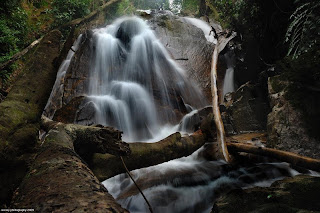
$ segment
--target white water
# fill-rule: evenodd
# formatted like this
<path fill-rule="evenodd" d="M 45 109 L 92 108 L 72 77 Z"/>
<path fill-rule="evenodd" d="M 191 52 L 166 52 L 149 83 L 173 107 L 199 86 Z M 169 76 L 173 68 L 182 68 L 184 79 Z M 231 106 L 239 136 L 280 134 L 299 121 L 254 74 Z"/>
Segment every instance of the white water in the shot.
<path fill-rule="evenodd" d="M 224 79 L 223 88 L 223 97 L 228 93 L 233 92 L 235 91 L 234 76 L 234 72 L 235 58 L 232 51 L 228 51 L 228 52 L 224 54 L 225 59 L 227 67 L 226 72 Z"/>
<path fill-rule="evenodd" d="M 183 18 L 189 23 L 193 25 L 202 30 L 207 40 L 208 41 L 215 44 L 217 43 L 217 41 L 214 37 L 212 32 L 210 36 L 211 26 L 206 22 L 202 20 L 194 18 L 187 17 Z"/>
<path fill-rule="evenodd" d="M 184 72 L 170 57 L 167 51 L 156 37 L 145 21 L 136 17 L 125 17 L 116 20 L 114 24 L 110 25 L 105 28 L 98 29 L 94 31 L 95 53 L 95 59 L 92 67 L 90 79 L 89 96 L 96 109 L 95 123 L 116 127 L 124 132 L 123 137 L 124 141 L 155 141 L 165 137 L 177 130 L 176 126 L 178 122 L 175 111 L 185 111 L 191 106 L 195 108 L 203 107 L 205 103 L 203 96 L 198 88 L 187 79 Z"/>
<path fill-rule="evenodd" d="M 64 87 L 64 78 L 66 73 L 68 69 L 72 58 L 79 47 L 80 42 L 82 37 L 82 34 L 80 34 L 76 41 L 74 43 L 70 50 L 69 50 L 66 58 L 62 63 L 59 68 L 57 73 L 56 80 L 47 103 L 44 110 L 43 115 L 44 115 L 49 118 L 52 119 L 57 109 L 61 108 L 62 104 L 62 100 L 57 97 L 61 97 L 63 93 Z M 59 100 L 59 103 L 53 103 L 52 100 L 55 100 Z"/>

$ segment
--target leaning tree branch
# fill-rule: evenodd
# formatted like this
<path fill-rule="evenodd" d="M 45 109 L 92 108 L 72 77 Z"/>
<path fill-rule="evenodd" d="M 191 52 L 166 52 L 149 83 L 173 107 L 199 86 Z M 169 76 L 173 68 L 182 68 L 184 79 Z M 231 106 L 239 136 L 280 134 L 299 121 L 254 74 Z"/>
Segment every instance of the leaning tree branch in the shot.
<path fill-rule="evenodd" d="M 0 71 L 3 70 L 15 62 L 15 61 L 19 59 L 27 53 L 28 53 L 29 50 L 35 47 L 35 46 L 39 44 L 43 37 L 41 37 L 41 38 L 34 41 L 27 47 L 21 51 L 12 56 L 9 60 L 4 63 L 0 65 Z"/>

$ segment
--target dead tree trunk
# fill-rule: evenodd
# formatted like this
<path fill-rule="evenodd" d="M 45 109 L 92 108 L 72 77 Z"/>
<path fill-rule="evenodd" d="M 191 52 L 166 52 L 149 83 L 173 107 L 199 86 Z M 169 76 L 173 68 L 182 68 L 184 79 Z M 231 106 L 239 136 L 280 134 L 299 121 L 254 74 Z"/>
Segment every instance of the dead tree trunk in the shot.
<path fill-rule="evenodd" d="M 211 81 L 212 101 L 213 111 L 215 124 L 216 124 L 217 133 L 218 149 L 214 149 L 214 147 L 210 147 L 213 156 L 218 159 L 222 159 L 226 161 L 227 162 L 231 162 L 230 158 L 226 144 L 226 139 L 224 127 L 220 112 L 218 96 L 217 79 L 217 67 L 219 52 L 223 50 L 228 41 L 232 40 L 230 39 L 218 39 L 217 43 L 214 50 L 212 57 L 211 74 Z"/>

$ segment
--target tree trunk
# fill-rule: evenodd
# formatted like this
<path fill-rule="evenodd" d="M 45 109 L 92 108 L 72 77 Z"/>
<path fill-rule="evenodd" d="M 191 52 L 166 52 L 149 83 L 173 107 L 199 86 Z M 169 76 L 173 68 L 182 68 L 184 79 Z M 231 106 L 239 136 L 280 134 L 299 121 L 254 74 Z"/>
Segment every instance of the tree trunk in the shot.
<path fill-rule="evenodd" d="M 43 109 L 50 94 L 51 89 L 56 77 L 56 71 L 53 65 L 54 60 L 59 56 L 61 33 L 56 30 L 50 32 L 45 36 L 34 50 L 28 52 L 24 57 L 25 65 L 20 75 L 5 100 L 0 105 L 0 186 L 1 190 L 0 197 L 0 203 L 3 204 L 10 202 L 11 195 L 13 191 L 18 185 L 25 174 L 28 168 L 27 164 L 33 155 L 37 140 L 40 123 L 40 119 Z"/>
<path fill-rule="evenodd" d="M 211 78 L 212 101 L 213 110 L 215 125 L 216 123 L 217 134 L 218 148 L 218 152 L 213 152 L 213 149 L 212 151 L 216 158 L 225 160 L 226 162 L 230 162 L 230 159 L 228 151 L 226 144 L 226 140 L 223 122 L 221 117 L 221 113 L 220 113 L 218 96 L 217 79 L 217 66 L 219 51 L 219 40 L 216 45 L 212 56 Z"/>
<path fill-rule="evenodd" d="M 209 151 L 213 157 L 213 158 L 226 160 L 224 161 L 229 162 L 231 161 L 228 151 L 226 143 L 226 139 L 224 127 L 223 122 L 221 116 L 219 105 L 219 98 L 217 84 L 217 66 L 219 53 L 224 49 L 228 42 L 236 36 L 236 33 L 232 33 L 229 37 L 219 37 L 215 46 L 214 51 L 212 56 L 211 69 L 211 80 L 212 102 L 213 110 L 215 125 L 216 123 L 217 135 L 218 149 L 216 149 L 213 145 L 212 147 L 208 147 Z"/>
<path fill-rule="evenodd" d="M 129 143 L 131 154 L 123 158 L 129 170 L 132 170 L 155 165 L 171 160 L 185 156 L 187 156 L 191 154 L 202 146 L 205 142 L 205 136 L 201 133 L 196 133 L 190 136 L 182 137 L 180 133 L 175 133 L 170 136 L 158 142 L 154 143 Z M 125 173 L 126 172 L 122 165 L 121 161 L 118 157 L 108 154 L 94 154 L 92 161 L 89 164 L 93 171 L 100 181 L 107 179 L 121 173 Z"/>
<path fill-rule="evenodd" d="M 121 132 L 107 127 L 89 127 L 71 124 L 64 124 L 46 120 L 43 125 L 52 128 L 48 133 L 43 141 L 37 156 L 30 170 L 15 193 L 11 207 L 14 208 L 22 208 L 33 209 L 37 212 L 82 212 L 86 211 L 91 212 L 128 212 L 120 206 L 107 191 L 75 151 L 76 147 L 80 150 L 85 149 L 90 152 L 112 153 L 118 155 L 126 155 L 130 153 L 129 146 L 125 143 L 121 141 Z"/>

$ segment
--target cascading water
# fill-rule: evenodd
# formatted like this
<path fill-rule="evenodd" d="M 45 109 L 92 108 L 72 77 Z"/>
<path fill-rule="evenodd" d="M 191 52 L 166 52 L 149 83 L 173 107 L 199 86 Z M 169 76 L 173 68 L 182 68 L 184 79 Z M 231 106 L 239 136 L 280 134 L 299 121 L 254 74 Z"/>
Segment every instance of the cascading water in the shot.
<path fill-rule="evenodd" d="M 158 40 L 153 32 L 143 20 L 136 17 L 126 17 L 117 20 L 114 24 L 110 25 L 105 28 L 95 30 L 94 34 L 95 46 L 95 57 L 90 78 L 89 98 L 93 102 L 96 109 L 95 123 L 99 123 L 104 125 L 113 126 L 123 131 L 125 141 L 147 141 L 157 137 L 162 127 L 169 124 L 173 126 L 177 124 L 180 118 L 176 112 L 188 113 L 187 108 L 193 107 L 197 108 L 205 106 L 205 102 L 199 89 L 194 86 L 185 76 L 184 72 L 170 57 L 166 50 Z M 176 125 L 166 134 L 166 136 L 178 130 Z"/>
<path fill-rule="evenodd" d="M 206 22 L 199 19 L 187 17 L 183 18 L 189 23 L 193 25 L 202 30 L 207 40 L 208 41 L 215 44 L 217 43 L 217 41 L 212 34 L 210 34 L 211 29 L 210 25 Z"/>
<path fill-rule="evenodd" d="M 224 54 L 224 56 L 226 63 L 227 67 L 226 72 L 224 79 L 223 88 L 223 98 L 227 93 L 234 92 L 235 90 L 234 77 L 234 73 L 235 57 L 233 51 L 228 51 L 228 52 Z"/>
<path fill-rule="evenodd" d="M 160 213 L 164 212 L 169 213 L 183 212 L 198 213 L 205 213 L 210 212 L 214 201 L 220 195 L 233 189 L 242 188 L 248 188 L 256 186 L 267 187 L 273 182 L 288 176 L 294 176 L 300 174 L 295 170 L 291 169 L 287 163 L 264 163 L 248 165 L 245 167 L 232 167 L 223 161 L 207 161 L 201 157 L 202 148 L 189 156 L 174 160 L 155 166 L 132 171 L 132 175 L 144 193 L 151 205 L 154 212 Z M 121 174 L 103 182 L 104 185 L 120 204 L 131 212 L 149 212 L 144 200 L 126 174 Z"/>

